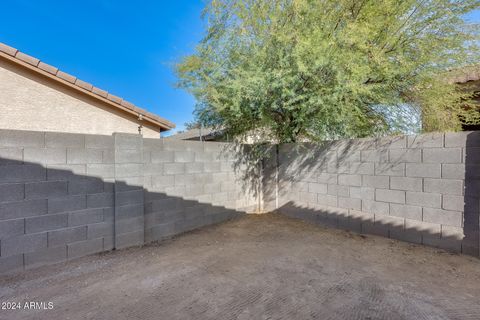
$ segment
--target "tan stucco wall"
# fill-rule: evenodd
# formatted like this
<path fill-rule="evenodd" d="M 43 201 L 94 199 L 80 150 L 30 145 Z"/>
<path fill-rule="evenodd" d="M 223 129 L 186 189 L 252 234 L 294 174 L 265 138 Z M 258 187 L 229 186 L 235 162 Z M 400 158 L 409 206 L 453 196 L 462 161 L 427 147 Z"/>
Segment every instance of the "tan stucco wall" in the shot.
<path fill-rule="evenodd" d="M 6 61 L 0 60 L 0 129 L 65 132 L 72 133 L 97 134 L 109 135 L 115 132 L 138 133 L 139 122 L 132 116 L 125 113 L 120 110 L 116 110 L 101 102 L 37 74 Z M 159 128 L 151 128 L 144 126 L 142 130 L 143 137 L 152 138 L 160 138 Z"/>

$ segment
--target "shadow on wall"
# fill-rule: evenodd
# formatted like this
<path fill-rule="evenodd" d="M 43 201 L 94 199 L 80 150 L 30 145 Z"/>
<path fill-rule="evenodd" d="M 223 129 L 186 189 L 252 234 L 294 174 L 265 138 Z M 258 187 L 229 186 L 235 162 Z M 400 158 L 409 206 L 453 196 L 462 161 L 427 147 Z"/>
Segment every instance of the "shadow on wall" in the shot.
<path fill-rule="evenodd" d="M 480 140 L 480 131 L 476 131 L 468 134 L 465 142 L 464 155 L 465 170 L 464 209 L 464 231 L 465 237 L 463 243 L 462 252 L 473 255 L 480 255 L 479 249 L 480 245 L 480 221 L 479 217 L 480 213 Z"/>
<path fill-rule="evenodd" d="M 403 136 L 374 139 L 347 140 L 320 144 L 280 145 L 277 150 L 275 159 L 264 167 L 265 179 L 278 182 L 264 188 L 265 206 L 289 216 L 332 227 L 388 237 L 404 241 L 438 247 L 475 256 L 479 256 L 480 144 L 479 132 L 448 134 L 449 140 L 448 146 L 442 133 L 407 137 Z"/>
<path fill-rule="evenodd" d="M 165 193 L 148 191 L 141 186 L 113 180 L 114 173 L 104 163 L 90 166 L 62 165 L 44 165 L 21 161 L 20 155 L 12 154 L 10 159 L 0 157 L 0 273 L 12 272 L 73 259 L 95 253 L 161 240 L 193 229 L 227 220 L 242 214 L 243 212 L 212 202 L 203 202 L 193 199 L 169 195 Z"/>

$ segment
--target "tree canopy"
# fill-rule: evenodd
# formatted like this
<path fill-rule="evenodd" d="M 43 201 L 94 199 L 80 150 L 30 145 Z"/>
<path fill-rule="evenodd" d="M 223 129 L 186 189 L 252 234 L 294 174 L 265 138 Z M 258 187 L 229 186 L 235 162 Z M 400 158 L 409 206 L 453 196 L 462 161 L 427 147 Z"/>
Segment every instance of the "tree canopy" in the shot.
<path fill-rule="evenodd" d="M 478 110 L 468 107 L 468 94 L 456 89 L 455 85 L 448 82 L 448 70 L 479 62 L 477 26 L 467 25 L 463 19 L 464 15 L 480 6 L 479 0 L 211 0 L 204 12 L 207 28 L 206 34 L 193 55 L 185 57 L 176 66 L 179 87 L 186 89 L 194 95 L 197 101 L 195 113 L 197 120 L 206 126 L 220 127 L 229 134 L 240 137 L 255 132 L 261 132 L 260 137 L 283 142 L 294 142 L 304 138 L 310 140 L 368 136 L 409 131 L 417 118 L 421 116 L 423 131 L 457 130 L 462 122 L 479 122 Z"/>

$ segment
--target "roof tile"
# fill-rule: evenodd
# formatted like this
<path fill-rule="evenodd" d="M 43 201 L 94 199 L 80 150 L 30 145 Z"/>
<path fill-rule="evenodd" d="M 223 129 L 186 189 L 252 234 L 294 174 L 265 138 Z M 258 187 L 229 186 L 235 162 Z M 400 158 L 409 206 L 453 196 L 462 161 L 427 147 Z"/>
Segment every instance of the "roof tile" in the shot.
<path fill-rule="evenodd" d="M 69 74 L 62 71 L 58 71 L 57 76 L 58 77 L 71 83 L 75 83 L 76 79 L 77 78 Z"/>
<path fill-rule="evenodd" d="M 116 103 L 121 104 L 121 103 L 123 99 L 114 95 L 113 95 L 109 93 L 108 92 L 107 99 Z"/>
<path fill-rule="evenodd" d="M 108 92 L 104 90 L 100 89 L 96 87 L 93 87 L 92 90 L 92 92 L 96 94 L 105 98 L 107 98 L 108 94 Z"/>
<path fill-rule="evenodd" d="M 14 48 L 2 43 L 0 43 L 0 51 L 1 51 L 12 56 L 16 56 L 14 55 L 19 51 L 15 48 Z"/>
<path fill-rule="evenodd" d="M 43 62 L 40 62 L 38 66 L 38 68 L 39 68 L 45 71 L 54 75 L 56 75 L 58 71 L 58 69 L 57 68 Z"/>
<path fill-rule="evenodd" d="M 121 105 L 128 108 L 129 109 L 134 110 L 135 107 L 134 104 L 131 103 L 125 100 L 122 100 Z"/>
<path fill-rule="evenodd" d="M 34 66 L 36 66 L 39 64 L 40 60 L 33 57 L 25 54 L 21 52 L 18 51 L 15 56 L 16 58 Z"/>
<path fill-rule="evenodd" d="M 93 86 L 90 84 L 77 78 L 76 82 L 75 80 L 75 85 L 76 85 L 86 90 L 91 91 L 92 91 Z"/>

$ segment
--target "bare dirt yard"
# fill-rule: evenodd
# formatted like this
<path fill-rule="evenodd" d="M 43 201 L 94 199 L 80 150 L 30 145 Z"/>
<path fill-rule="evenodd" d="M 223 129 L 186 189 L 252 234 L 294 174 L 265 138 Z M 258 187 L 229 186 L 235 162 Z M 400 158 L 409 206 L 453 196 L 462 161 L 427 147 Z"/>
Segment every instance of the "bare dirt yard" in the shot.
<path fill-rule="evenodd" d="M 53 302 L 53 310 L 0 310 L 0 319 L 239 319 L 480 319 L 480 260 L 475 258 L 373 236 L 362 236 L 339 230 L 327 229 L 273 214 L 248 216 L 185 234 L 159 244 L 91 256 L 67 263 L 38 269 L 13 276 L 3 277 L 0 281 L 0 301 L 26 302 L 31 301 Z"/>

